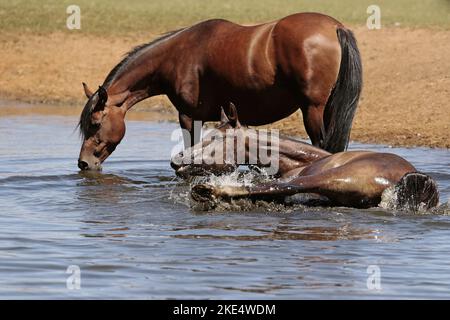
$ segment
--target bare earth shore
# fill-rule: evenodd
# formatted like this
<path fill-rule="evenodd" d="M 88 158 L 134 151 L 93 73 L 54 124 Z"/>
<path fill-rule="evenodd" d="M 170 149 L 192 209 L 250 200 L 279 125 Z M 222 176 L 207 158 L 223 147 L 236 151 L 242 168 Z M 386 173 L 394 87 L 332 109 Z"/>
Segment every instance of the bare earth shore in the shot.
<path fill-rule="evenodd" d="M 351 140 L 408 146 L 424 146 L 450 148 L 450 40 L 450 31 L 425 29 L 386 28 L 378 31 L 370 31 L 365 28 L 355 28 L 364 66 L 364 89 L 353 127 Z M 61 114 L 78 114 L 85 101 L 81 85 L 82 80 L 94 87 L 102 83 L 106 75 L 122 56 L 134 46 L 152 39 L 154 34 L 115 38 L 90 36 L 79 34 L 55 33 L 48 35 L 2 33 L 0 37 L 0 99 L 8 100 L 0 103 L 0 116 L 36 113 Z M 176 120 L 175 110 L 164 97 L 155 97 L 135 107 L 128 117 L 132 119 L 165 120 Z M 285 133 L 306 136 L 300 116 L 296 114 L 271 126 L 282 129 Z M 11 103 L 11 100 L 34 103 L 33 104 Z"/>

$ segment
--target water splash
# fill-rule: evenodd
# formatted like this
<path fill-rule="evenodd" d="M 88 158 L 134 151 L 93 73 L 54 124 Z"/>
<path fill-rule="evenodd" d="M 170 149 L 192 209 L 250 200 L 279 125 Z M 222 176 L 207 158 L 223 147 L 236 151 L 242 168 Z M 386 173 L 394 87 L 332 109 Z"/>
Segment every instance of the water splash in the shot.
<path fill-rule="evenodd" d="M 233 172 L 225 175 L 216 175 L 212 174 L 208 176 L 205 182 L 216 187 L 221 186 L 252 186 L 258 182 L 264 182 L 269 181 L 269 176 L 263 171 L 260 173 L 256 173 L 253 171 L 248 171 L 244 172 L 237 170 Z"/>
<path fill-rule="evenodd" d="M 448 202 L 442 203 L 435 207 L 430 209 L 426 209 L 424 203 L 420 203 L 416 209 L 412 211 L 410 208 L 405 208 L 399 207 L 398 196 L 398 189 L 396 186 L 392 186 L 384 190 L 381 197 L 381 201 L 378 206 L 383 209 L 391 211 L 395 213 L 422 214 L 421 215 L 433 214 L 442 215 L 450 215 L 450 207 Z"/>
<path fill-rule="evenodd" d="M 252 186 L 261 183 L 273 181 L 273 177 L 269 176 L 264 170 L 258 171 L 243 171 L 238 169 L 231 173 L 222 175 L 216 175 L 212 174 L 208 176 L 191 178 L 188 185 L 188 190 L 183 192 L 175 192 L 178 203 L 182 203 L 189 206 L 193 211 L 213 211 L 217 212 L 232 211 L 250 211 L 285 212 L 302 211 L 306 210 L 310 211 L 317 207 L 319 211 L 330 206 L 329 200 L 325 197 L 313 194 L 297 194 L 292 196 L 288 196 L 284 199 L 284 203 L 278 203 L 263 201 L 264 200 L 253 201 L 249 199 L 215 199 L 208 202 L 201 203 L 192 199 L 190 195 L 190 191 L 194 185 L 203 183 L 218 187 L 231 186 L 235 187 L 248 186 Z M 380 204 L 377 206 L 393 214 L 429 214 L 450 215 L 450 209 L 447 202 L 431 209 L 426 209 L 425 204 L 419 203 L 413 212 L 410 208 L 403 208 L 399 206 L 398 195 L 398 189 L 395 185 L 386 189 L 382 194 Z"/>
<path fill-rule="evenodd" d="M 327 203 L 324 198 L 316 195 L 302 194 L 286 197 L 283 203 L 263 201 L 263 200 L 254 201 L 245 198 L 239 199 L 230 199 L 226 200 L 220 199 L 210 200 L 212 201 L 200 203 L 190 198 L 190 208 L 196 211 L 213 211 L 217 212 L 232 211 L 263 211 L 268 213 L 277 212 L 290 213 L 294 211 L 300 211 L 307 210 L 311 211 L 311 206 L 315 207 Z M 215 187 L 234 186 L 232 187 L 252 186 L 256 184 L 273 181 L 273 178 L 263 169 L 256 171 L 243 171 L 237 170 L 231 173 L 223 175 L 211 175 L 203 178 L 197 177 L 190 181 L 190 190 L 195 185 L 199 183 L 209 184 Z"/>
<path fill-rule="evenodd" d="M 216 187 L 231 186 L 235 187 L 240 186 L 253 186 L 257 181 L 260 182 L 266 181 L 270 178 L 262 172 L 246 171 L 241 171 L 238 169 L 230 173 L 222 175 L 216 175 L 212 174 L 205 177 L 196 177 L 190 181 L 190 190 L 194 186 L 201 183 L 208 184 Z M 210 210 L 219 211 L 248 211 L 255 207 L 255 205 L 250 199 L 235 199 L 227 201 L 224 201 L 220 199 L 216 199 L 209 202 L 197 202 L 190 198 L 190 205 L 193 210 L 200 211 L 212 211 Z"/>
<path fill-rule="evenodd" d="M 397 207 L 397 194 L 395 186 L 388 187 L 390 188 L 385 189 L 381 196 L 381 202 L 379 203 L 379 207 L 384 209 L 391 210 L 395 210 Z"/>

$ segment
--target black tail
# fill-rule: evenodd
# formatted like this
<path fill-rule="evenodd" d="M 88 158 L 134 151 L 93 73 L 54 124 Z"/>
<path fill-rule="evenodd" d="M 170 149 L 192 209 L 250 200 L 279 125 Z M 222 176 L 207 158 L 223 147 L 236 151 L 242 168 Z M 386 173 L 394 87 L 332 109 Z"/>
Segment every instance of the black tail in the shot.
<path fill-rule="evenodd" d="M 362 67 L 360 55 L 354 35 L 350 30 L 343 28 L 337 28 L 337 35 L 341 48 L 341 63 L 338 78 L 325 107 L 324 116 L 325 136 L 321 147 L 326 150 L 333 153 L 343 151 L 347 148 L 349 140 L 352 123 L 362 88 Z"/>
<path fill-rule="evenodd" d="M 396 202 L 396 208 L 398 209 L 411 211 L 426 210 L 437 206 L 439 201 L 439 193 L 435 182 L 430 176 L 418 172 L 406 173 L 395 186 Z"/>

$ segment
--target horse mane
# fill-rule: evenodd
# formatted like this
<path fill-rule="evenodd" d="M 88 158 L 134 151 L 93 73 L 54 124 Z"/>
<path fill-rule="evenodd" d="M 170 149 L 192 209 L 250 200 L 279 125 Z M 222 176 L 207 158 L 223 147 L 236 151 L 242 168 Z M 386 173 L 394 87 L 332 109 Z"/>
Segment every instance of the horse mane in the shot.
<path fill-rule="evenodd" d="M 93 108 L 98 100 L 98 92 L 96 91 L 88 100 L 85 106 L 82 111 L 78 124 L 79 131 L 80 135 L 83 139 L 87 138 L 94 127 L 95 126 L 92 122 L 91 117 Z"/>
<path fill-rule="evenodd" d="M 141 44 L 135 47 L 127 53 L 126 53 L 124 57 L 110 72 L 107 76 L 103 85 L 106 89 L 114 79 L 116 75 L 120 73 L 128 64 L 130 60 L 134 60 L 143 50 L 156 44 L 185 29 L 184 27 L 179 29 L 167 32 L 161 35 L 155 39 L 147 43 Z"/>
<path fill-rule="evenodd" d="M 126 68 L 130 61 L 135 59 L 142 51 L 154 45 L 187 28 L 182 28 L 176 30 L 170 31 L 161 35 L 155 39 L 147 43 L 142 44 L 135 47 L 127 53 L 125 55 L 123 59 L 110 71 L 102 85 L 105 89 L 109 87 L 114 80 L 116 76 L 120 73 Z M 98 91 L 96 91 L 88 100 L 85 106 L 82 111 L 79 121 L 78 126 L 81 137 L 85 139 L 92 131 L 95 126 L 96 125 L 92 124 L 91 117 L 93 108 L 98 99 Z"/>

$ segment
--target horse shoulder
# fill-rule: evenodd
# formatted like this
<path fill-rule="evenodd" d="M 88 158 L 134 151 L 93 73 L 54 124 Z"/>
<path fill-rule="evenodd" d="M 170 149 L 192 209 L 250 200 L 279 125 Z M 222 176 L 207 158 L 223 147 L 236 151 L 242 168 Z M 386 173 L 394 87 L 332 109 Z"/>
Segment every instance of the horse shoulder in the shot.
<path fill-rule="evenodd" d="M 182 98 L 185 103 L 192 107 L 196 107 L 198 103 L 200 89 L 199 88 L 199 75 L 201 67 L 197 64 L 193 64 L 186 68 L 181 68 L 177 73 L 175 84 L 175 90 L 177 94 Z"/>

